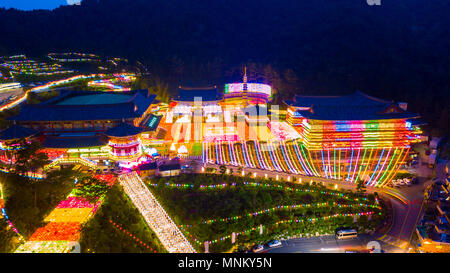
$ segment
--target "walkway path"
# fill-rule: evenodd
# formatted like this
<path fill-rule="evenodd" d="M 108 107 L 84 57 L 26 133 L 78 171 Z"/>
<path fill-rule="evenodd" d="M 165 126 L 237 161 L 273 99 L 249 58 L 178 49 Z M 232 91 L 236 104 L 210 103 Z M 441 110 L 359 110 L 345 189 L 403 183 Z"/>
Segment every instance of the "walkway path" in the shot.
<path fill-rule="evenodd" d="M 152 230 L 154 231 L 165 248 L 171 253 L 195 253 L 195 250 L 161 206 L 140 178 L 134 171 L 133 173 L 124 174 L 119 177 L 119 182 L 123 187 L 125 192 L 130 198 Z"/>

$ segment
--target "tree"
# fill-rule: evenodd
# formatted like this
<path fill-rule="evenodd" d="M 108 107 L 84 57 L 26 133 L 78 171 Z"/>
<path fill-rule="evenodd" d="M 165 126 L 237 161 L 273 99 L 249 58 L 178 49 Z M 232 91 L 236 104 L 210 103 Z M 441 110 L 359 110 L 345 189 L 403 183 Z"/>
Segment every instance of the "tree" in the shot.
<path fill-rule="evenodd" d="M 110 187 L 106 184 L 101 182 L 97 179 L 91 176 L 85 176 L 80 179 L 76 185 L 76 189 L 75 194 L 77 196 L 83 197 L 87 199 L 92 202 L 97 200 L 97 198 L 106 193 L 109 188 Z"/>
<path fill-rule="evenodd" d="M 41 169 L 50 162 L 46 154 L 38 151 L 42 148 L 40 142 L 34 141 L 28 144 L 25 139 L 21 139 L 18 144 L 23 147 L 17 151 L 16 155 L 17 159 L 15 165 L 15 169 L 16 173 L 21 174 L 31 172 L 36 172 Z"/>
<path fill-rule="evenodd" d="M 225 165 L 221 165 L 219 166 L 220 174 L 223 175 L 226 173 L 226 169 L 227 169 Z"/>
<path fill-rule="evenodd" d="M 7 253 L 13 251 L 16 244 L 17 244 L 18 240 L 17 236 L 15 234 L 12 230 L 8 225 L 6 221 L 0 221 L 0 253 Z"/>
<path fill-rule="evenodd" d="M 363 195 L 365 194 L 366 190 L 366 186 L 363 180 L 359 180 L 357 183 L 357 185 L 356 189 L 358 194 Z"/>
<path fill-rule="evenodd" d="M 159 77 L 155 76 L 152 81 L 150 86 L 149 89 L 150 92 L 156 94 L 161 101 L 167 102 L 169 98 L 168 87 L 168 83 Z"/>

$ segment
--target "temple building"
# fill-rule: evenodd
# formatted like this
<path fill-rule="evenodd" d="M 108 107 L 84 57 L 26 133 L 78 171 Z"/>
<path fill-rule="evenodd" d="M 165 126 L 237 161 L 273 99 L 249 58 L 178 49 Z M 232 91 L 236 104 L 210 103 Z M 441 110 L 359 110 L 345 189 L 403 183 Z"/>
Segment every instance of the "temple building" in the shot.
<path fill-rule="evenodd" d="M 160 127 L 171 133 L 167 135 L 167 140 L 174 143 L 202 142 L 204 134 L 204 124 L 221 124 L 223 115 L 222 108 L 219 103 L 223 100 L 223 96 L 218 90 L 216 86 L 210 87 L 197 87 L 193 88 L 180 86 L 178 90 L 178 95 L 171 99 L 171 100 Z"/>
<path fill-rule="evenodd" d="M 14 125 L 0 132 L 0 161 L 7 164 L 13 163 L 16 160 L 13 153 L 9 153 L 8 151 L 21 149 L 21 140 L 28 143 L 34 139 L 38 133 L 38 131 L 31 129 L 23 127 L 19 125 L 14 124 Z"/>
<path fill-rule="evenodd" d="M 12 137 L 26 137 L 33 136 L 42 143 L 43 150 L 51 160 L 57 161 L 85 163 L 89 165 L 111 161 L 132 163 L 139 161 L 142 156 L 141 138 L 145 138 L 147 142 L 152 138 L 161 118 L 152 114 L 152 110 L 157 107 L 159 102 L 155 100 L 156 96 L 149 94 L 147 90 L 138 90 L 116 93 L 108 92 L 76 91 L 62 90 L 59 96 L 39 104 L 28 104 L 21 107 L 19 114 L 8 119 L 17 124 L 3 131 L 2 145 L 6 148 Z"/>
<path fill-rule="evenodd" d="M 171 115 L 168 115 L 166 119 L 166 123 L 172 123 L 172 118 L 176 118 L 173 122 L 191 122 L 194 114 L 208 118 L 213 118 L 214 116 L 222 114 L 222 109 L 219 105 L 219 103 L 223 98 L 222 94 L 218 90 L 216 86 L 212 87 L 182 87 L 180 86 L 178 90 L 178 96 L 174 97 L 169 104 L 171 109 Z"/>
<path fill-rule="evenodd" d="M 297 174 L 343 180 L 353 183 L 361 181 L 367 185 L 380 187 L 388 184 L 395 176 L 397 172 L 407 159 L 412 143 L 420 142 L 420 115 L 406 111 L 406 103 L 401 104 L 372 97 L 361 92 L 356 92 L 345 96 L 324 97 L 312 96 L 295 96 L 293 100 L 285 101 L 287 109 L 286 122 L 280 122 L 272 120 L 267 122 L 269 129 L 265 138 L 259 133 L 257 139 L 248 139 L 232 142 L 204 143 L 202 157 L 204 163 L 224 164 Z M 255 111 L 251 111 L 245 118 L 253 124 L 265 117 L 255 116 Z"/>
<path fill-rule="evenodd" d="M 241 83 L 233 83 L 225 84 L 224 95 L 224 104 L 229 105 L 236 105 L 244 108 L 251 105 L 267 104 L 271 100 L 272 96 L 272 89 L 270 85 L 259 83 L 248 83 L 247 78 L 246 67 L 244 71 L 243 82 Z"/>
<path fill-rule="evenodd" d="M 22 106 L 19 115 L 10 118 L 10 120 L 16 121 L 19 125 L 41 131 L 48 136 L 50 134 L 55 135 L 66 132 L 103 132 L 117 125 L 123 120 L 133 125 L 138 126 L 150 113 L 152 104 L 157 96 L 148 94 L 148 90 L 136 90 L 129 92 L 114 93 L 106 92 L 66 91 L 62 91 L 60 95 L 47 101 L 37 104 L 30 104 Z"/>
<path fill-rule="evenodd" d="M 420 115 L 407 111 L 407 104 L 379 99 L 360 92 L 342 96 L 296 96 L 291 100 L 285 100 L 286 118 L 281 119 L 274 115 L 278 110 L 268 106 L 272 93 L 270 86 L 248 82 L 245 73 L 243 83 L 227 84 L 223 95 L 216 87 L 179 87 L 177 96 L 173 97 L 167 107 L 160 108 L 161 103 L 145 89 L 118 93 L 112 92 L 62 91 L 59 96 L 42 103 L 22 106 L 19 114 L 10 118 L 15 124 L 0 133 L 1 160 L 7 163 L 10 159 L 8 150 L 19 148 L 15 146 L 19 139 L 41 141 L 44 151 L 52 161 L 48 168 L 60 163 L 84 164 L 94 168 L 99 164 L 108 164 L 114 162 L 123 167 L 130 168 L 148 163 L 152 158 L 163 155 L 180 157 L 191 156 L 201 158 L 203 163 L 222 164 L 309 176 L 321 177 L 380 187 L 387 185 L 396 175 L 401 166 L 407 161 L 412 144 L 420 141 Z M 172 170 L 162 170 L 159 174 L 173 174 Z"/>
<path fill-rule="evenodd" d="M 420 130 L 415 124 L 420 115 L 406 111 L 405 107 L 393 102 L 375 98 L 361 92 L 356 92 L 350 95 L 333 97 L 295 96 L 293 100 L 286 101 L 287 107 L 287 121 L 300 133 L 301 137 L 298 141 L 307 151 L 313 168 L 320 176 L 346 180 L 350 182 L 356 182 L 359 178 L 369 185 L 382 185 L 387 182 L 404 161 L 413 142 L 419 141 Z"/>
<path fill-rule="evenodd" d="M 131 162 L 135 162 L 142 156 L 141 141 L 140 135 L 143 131 L 143 129 L 129 124 L 124 122 L 122 122 L 117 126 L 106 131 L 104 134 L 109 137 L 109 141 L 108 146 L 111 148 L 109 154 L 111 159 L 121 163 L 128 164 Z"/>

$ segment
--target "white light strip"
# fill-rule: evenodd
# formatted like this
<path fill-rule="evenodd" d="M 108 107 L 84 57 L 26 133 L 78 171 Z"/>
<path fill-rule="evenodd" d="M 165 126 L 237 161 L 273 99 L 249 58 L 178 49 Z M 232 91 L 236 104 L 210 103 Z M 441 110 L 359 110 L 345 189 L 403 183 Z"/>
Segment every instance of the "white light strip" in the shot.
<path fill-rule="evenodd" d="M 145 185 L 136 172 L 133 172 L 128 174 L 124 174 L 119 177 L 119 182 L 123 187 L 125 192 L 130 198 L 152 230 L 154 231 L 165 248 L 171 253 L 195 253 L 195 250 L 161 206 L 156 199 Z"/>

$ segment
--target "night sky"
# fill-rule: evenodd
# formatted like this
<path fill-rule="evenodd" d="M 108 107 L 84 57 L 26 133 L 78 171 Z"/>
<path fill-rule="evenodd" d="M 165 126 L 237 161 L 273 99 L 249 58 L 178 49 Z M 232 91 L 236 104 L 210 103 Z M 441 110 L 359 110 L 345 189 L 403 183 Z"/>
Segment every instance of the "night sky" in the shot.
<path fill-rule="evenodd" d="M 22 10 L 44 9 L 53 9 L 58 7 L 62 5 L 66 5 L 69 3 L 78 2 L 74 0 L 0 0 L 0 7 L 9 8 L 14 8 Z"/>

